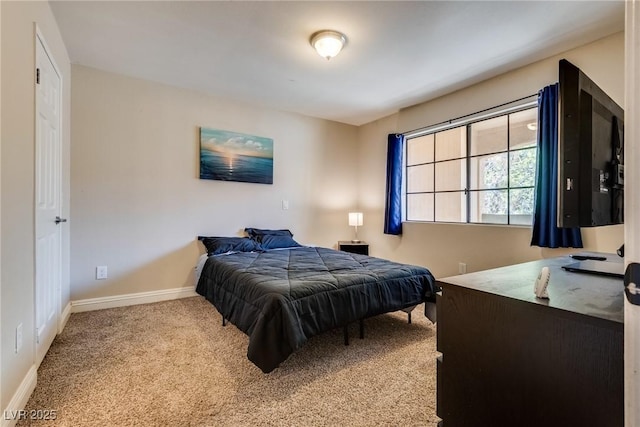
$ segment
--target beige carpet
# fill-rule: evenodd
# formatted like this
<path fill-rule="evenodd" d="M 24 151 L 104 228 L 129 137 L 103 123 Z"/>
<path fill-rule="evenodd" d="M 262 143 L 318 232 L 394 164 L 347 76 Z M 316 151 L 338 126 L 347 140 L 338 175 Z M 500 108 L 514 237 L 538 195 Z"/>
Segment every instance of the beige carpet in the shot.
<path fill-rule="evenodd" d="M 351 344 L 344 347 L 342 330 L 338 329 L 313 338 L 272 373 L 264 374 L 245 357 L 249 338 L 232 325 L 221 326 L 221 317 L 212 305 L 200 297 L 159 303 L 73 314 L 62 334 L 57 337 L 39 369 L 37 387 L 26 410 L 57 410 L 57 420 L 20 422 L 20 425 L 74 426 L 435 426 L 438 420 L 435 414 L 436 389 L 435 370 L 435 327 L 424 317 L 422 305 L 413 312 L 413 324 L 407 324 L 405 313 L 398 312 L 365 320 L 365 340 L 359 339 L 357 323 L 350 327 Z"/>

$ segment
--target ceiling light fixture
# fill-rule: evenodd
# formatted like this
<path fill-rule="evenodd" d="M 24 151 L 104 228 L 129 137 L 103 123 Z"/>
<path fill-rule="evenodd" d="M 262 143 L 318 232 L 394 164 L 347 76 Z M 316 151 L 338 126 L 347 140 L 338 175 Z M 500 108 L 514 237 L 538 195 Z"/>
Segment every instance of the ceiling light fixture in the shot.
<path fill-rule="evenodd" d="M 346 43 L 346 36 L 339 32 L 331 30 L 322 30 L 311 35 L 310 44 L 315 48 L 319 55 L 329 60 L 338 54 Z"/>

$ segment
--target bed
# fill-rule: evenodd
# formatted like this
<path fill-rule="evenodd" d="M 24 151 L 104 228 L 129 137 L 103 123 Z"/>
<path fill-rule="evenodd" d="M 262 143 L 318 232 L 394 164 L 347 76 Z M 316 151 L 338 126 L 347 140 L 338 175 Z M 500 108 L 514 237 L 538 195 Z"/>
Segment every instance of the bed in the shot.
<path fill-rule="evenodd" d="M 276 368 L 312 336 L 376 315 L 408 308 L 424 302 L 435 305 L 435 280 L 427 268 L 397 263 L 378 258 L 319 247 L 296 246 L 288 248 L 277 248 L 246 251 L 231 251 L 207 256 L 198 279 L 196 291 L 214 305 L 221 315 L 249 336 L 247 358 L 267 374 Z"/>

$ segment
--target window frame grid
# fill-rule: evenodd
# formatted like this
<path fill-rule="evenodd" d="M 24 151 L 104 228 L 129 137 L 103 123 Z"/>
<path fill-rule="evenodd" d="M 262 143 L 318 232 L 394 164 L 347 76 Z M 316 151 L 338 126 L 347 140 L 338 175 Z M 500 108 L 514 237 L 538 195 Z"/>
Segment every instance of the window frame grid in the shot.
<path fill-rule="evenodd" d="M 404 201 L 405 221 L 410 222 L 489 225 L 512 226 L 522 226 L 522 224 L 512 224 L 511 197 L 512 190 L 518 190 L 535 189 L 535 182 L 529 186 L 511 186 L 511 153 L 515 152 L 538 149 L 537 144 L 533 146 L 511 149 L 511 114 L 529 110 L 538 110 L 537 102 L 534 104 L 527 104 L 490 115 L 483 116 L 460 123 L 452 124 L 448 127 L 439 127 L 430 132 L 426 132 L 406 139 L 408 140 L 433 134 L 434 138 L 433 149 L 433 161 L 418 163 L 409 165 L 405 160 L 404 176 L 408 175 L 409 168 L 427 165 L 433 165 L 433 191 L 419 191 L 411 192 L 406 188 L 404 192 Z M 471 155 L 471 128 L 473 124 L 503 116 L 507 116 L 507 150 Z M 471 190 L 471 159 L 506 153 L 507 163 L 506 178 L 508 186 L 496 188 Z M 484 191 L 506 191 L 507 195 L 506 206 L 505 223 L 471 221 L 471 194 Z M 436 160 L 436 133 L 465 126 L 466 142 L 466 156 L 442 160 Z M 466 179 L 465 189 L 460 190 L 436 190 L 436 164 L 458 160 L 465 161 Z M 437 204 L 435 195 L 443 193 L 464 193 L 466 205 L 465 213 L 466 221 L 436 221 Z M 433 197 L 432 220 L 408 219 L 408 212 L 409 196 L 416 194 L 427 194 Z M 408 142 L 405 146 L 405 157 L 408 161 Z"/>

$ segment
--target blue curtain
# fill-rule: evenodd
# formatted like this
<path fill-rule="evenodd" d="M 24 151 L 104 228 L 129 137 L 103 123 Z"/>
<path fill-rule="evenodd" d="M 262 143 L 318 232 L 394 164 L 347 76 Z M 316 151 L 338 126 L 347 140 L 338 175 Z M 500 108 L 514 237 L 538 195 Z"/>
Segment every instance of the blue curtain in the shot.
<path fill-rule="evenodd" d="M 402 168 L 405 137 L 400 134 L 388 134 L 388 141 L 387 164 L 386 197 L 384 232 L 385 234 L 398 235 L 402 235 L 402 177 L 403 173 Z"/>
<path fill-rule="evenodd" d="M 537 163 L 535 194 L 535 209 L 531 245 L 553 248 L 564 247 L 583 248 L 580 228 L 561 229 L 557 227 L 557 199 L 558 157 L 558 83 L 541 89 L 538 101 L 538 140 Z"/>

